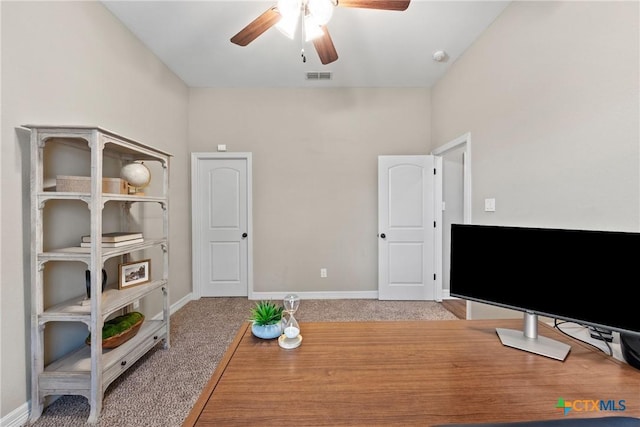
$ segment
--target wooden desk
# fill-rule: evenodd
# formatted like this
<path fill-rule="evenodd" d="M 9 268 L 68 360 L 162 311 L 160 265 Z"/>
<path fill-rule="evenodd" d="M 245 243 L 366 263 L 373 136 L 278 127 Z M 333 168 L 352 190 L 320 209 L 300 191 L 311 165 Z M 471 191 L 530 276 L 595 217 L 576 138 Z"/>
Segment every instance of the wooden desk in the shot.
<path fill-rule="evenodd" d="M 183 425 L 188 426 L 276 425 L 289 426 L 426 426 L 451 423 L 514 421 L 612 416 L 640 416 L 640 371 L 559 333 L 548 325 L 540 324 L 539 334 L 568 343 L 573 348 L 564 362 L 502 346 L 495 332 L 496 327 L 521 329 L 522 320 L 447 321 L 301 323 L 302 345 L 293 351 L 280 348 L 276 340 L 265 341 L 252 336 L 248 323 L 241 328 Z M 587 403 L 583 411 L 573 410 L 566 415 L 556 406 L 560 397 L 567 401 L 624 400 L 625 411 L 594 411 Z"/>

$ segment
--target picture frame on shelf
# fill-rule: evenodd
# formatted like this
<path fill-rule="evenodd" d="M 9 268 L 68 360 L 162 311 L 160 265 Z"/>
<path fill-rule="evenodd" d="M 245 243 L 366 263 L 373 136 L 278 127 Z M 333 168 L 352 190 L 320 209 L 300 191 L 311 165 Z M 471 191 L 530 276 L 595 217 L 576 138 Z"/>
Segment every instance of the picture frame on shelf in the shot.
<path fill-rule="evenodd" d="M 119 270 L 119 289 L 123 289 L 134 286 L 146 283 L 150 281 L 151 259 L 146 259 L 144 260 L 136 261 L 119 264 L 118 268 Z"/>

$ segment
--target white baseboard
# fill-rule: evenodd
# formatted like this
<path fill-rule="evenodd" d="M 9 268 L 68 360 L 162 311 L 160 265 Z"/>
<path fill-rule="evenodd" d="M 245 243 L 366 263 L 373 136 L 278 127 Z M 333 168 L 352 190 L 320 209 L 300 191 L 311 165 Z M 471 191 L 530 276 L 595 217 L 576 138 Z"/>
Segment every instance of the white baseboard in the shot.
<path fill-rule="evenodd" d="M 0 426 L 5 427 L 20 427 L 24 425 L 28 421 L 29 413 L 29 403 L 24 403 L 24 404 L 0 419 Z"/>
<path fill-rule="evenodd" d="M 337 291 L 331 292 L 295 292 L 302 299 L 378 299 L 378 291 L 347 291 L 345 292 Z M 254 292 L 249 295 L 248 299 L 253 300 L 274 300 L 283 298 L 290 292 Z"/>
<path fill-rule="evenodd" d="M 170 314 L 173 314 L 189 302 L 194 299 L 193 297 L 193 293 L 190 293 L 185 296 L 175 303 L 171 305 L 170 310 Z"/>

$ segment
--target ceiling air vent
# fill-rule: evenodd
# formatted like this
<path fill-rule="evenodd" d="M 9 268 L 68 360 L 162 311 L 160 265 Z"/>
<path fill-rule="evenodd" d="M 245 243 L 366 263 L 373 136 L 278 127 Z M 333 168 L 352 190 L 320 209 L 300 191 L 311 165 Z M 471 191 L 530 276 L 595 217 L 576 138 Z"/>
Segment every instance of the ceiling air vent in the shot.
<path fill-rule="evenodd" d="M 307 72 L 306 75 L 306 79 L 309 80 L 331 80 L 332 78 L 332 73 L 330 72 Z"/>

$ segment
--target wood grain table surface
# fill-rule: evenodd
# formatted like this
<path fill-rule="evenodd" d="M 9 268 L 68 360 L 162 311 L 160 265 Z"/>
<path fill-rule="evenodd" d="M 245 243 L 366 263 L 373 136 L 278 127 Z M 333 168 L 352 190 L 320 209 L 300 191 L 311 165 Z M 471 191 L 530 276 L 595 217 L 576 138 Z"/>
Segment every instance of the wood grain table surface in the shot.
<path fill-rule="evenodd" d="M 276 340 L 263 340 L 252 336 L 249 322 L 242 326 L 186 420 L 182 426 L 255 426 L 260 425 L 301 426 L 430 426 L 451 423 L 494 422 L 556 419 L 565 417 L 588 418 L 607 416 L 640 416 L 640 371 L 585 344 L 567 337 L 545 324 L 539 324 L 538 334 L 571 344 L 571 350 L 564 362 L 503 346 L 495 332 L 495 327 L 522 329 L 522 320 L 477 320 L 301 323 L 302 344 L 298 349 L 287 350 L 280 348 Z M 560 398 L 574 406 L 566 415 L 558 405 Z M 606 411 L 594 409 L 598 401 L 606 402 Z"/>

